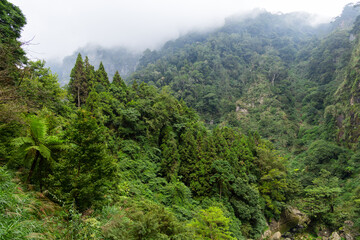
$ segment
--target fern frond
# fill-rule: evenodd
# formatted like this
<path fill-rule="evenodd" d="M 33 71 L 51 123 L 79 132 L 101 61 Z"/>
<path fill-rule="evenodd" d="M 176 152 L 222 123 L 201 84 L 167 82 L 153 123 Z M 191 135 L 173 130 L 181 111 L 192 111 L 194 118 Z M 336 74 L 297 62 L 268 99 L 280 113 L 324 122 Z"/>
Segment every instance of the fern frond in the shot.
<path fill-rule="evenodd" d="M 31 116 L 30 118 L 29 116 L 30 124 L 30 133 L 33 139 L 41 141 L 45 138 L 47 131 L 47 126 L 44 120 L 36 116 Z"/>
<path fill-rule="evenodd" d="M 45 145 L 50 146 L 54 146 L 63 144 L 63 140 L 60 139 L 56 136 L 50 136 L 46 137 L 46 138 L 44 142 L 45 142 Z"/>
<path fill-rule="evenodd" d="M 42 144 L 41 144 L 38 146 L 40 154 L 46 159 L 50 159 L 51 157 L 51 152 L 49 148 Z"/>
<path fill-rule="evenodd" d="M 25 151 L 27 152 L 36 151 L 40 151 L 39 146 L 30 146 L 26 148 Z"/>
<path fill-rule="evenodd" d="M 12 140 L 12 145 L 16 147 L 19 147 L 25 145 L 33 145 L 35 144 L 32 138 L 28 137 L 19 137 Z"/>

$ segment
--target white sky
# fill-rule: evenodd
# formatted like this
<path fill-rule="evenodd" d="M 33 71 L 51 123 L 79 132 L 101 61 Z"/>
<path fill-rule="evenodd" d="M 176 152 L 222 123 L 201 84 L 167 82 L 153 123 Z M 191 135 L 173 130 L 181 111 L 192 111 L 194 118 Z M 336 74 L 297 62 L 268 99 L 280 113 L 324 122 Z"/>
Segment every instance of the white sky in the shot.
<path fill-rule="evenodd" d="M 55 58 L 60 59 L 73 53 L 77 48 L 82 47 L 89 43 L 102 45 L 106 47 L 123 46 L 139 50 L 156 47 L 165 41 L 177 37 L 181 33 L 185 33 L 190 30 L 207 28 L 213 26 L 220 26 L 223 22 L 224 18 L 236 13 L 246 12 L 255 8 L 262 8 L 272 12 L 281 12 L 286 13 L 296 11 L 302 11 L 319 15 L 324 19 L 329 20 L 339 15 L 346 4 L 353 1 L 348 0 L 213 0 L 86 0 L 8 0 L 20 8 L 28 20 L 22 35 L 22 40 L 27 41 L 33 39 L 27 49 L 29 57 L 49 60 Z"/>

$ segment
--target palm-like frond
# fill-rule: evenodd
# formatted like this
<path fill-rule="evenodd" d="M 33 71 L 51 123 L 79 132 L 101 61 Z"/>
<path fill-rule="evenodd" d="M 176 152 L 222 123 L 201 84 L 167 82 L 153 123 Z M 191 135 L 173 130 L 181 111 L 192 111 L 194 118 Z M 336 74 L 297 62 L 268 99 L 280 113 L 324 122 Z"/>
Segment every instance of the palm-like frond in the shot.
<path fill-rule="evenodd" d="M 54 150 L 59 150 L 63 151 L 61 150 L 66 150 L 70 148 L 70 146 L 66 144 L 58 144 L 56 145 L 51 145 L 51 149 Z"/>
<path fill-rule="evenodd" d="M 19 152 L 27 156 L 32 156 L 32 161 L 31 166 L 28 177 L 27 182 L 29 182 L 34 171 L 37 165 L 43 166 L 44 161 L 52 167 L 54 163 L 52 156 L 52 151 L 57 149 L 58 150 L 65 150 L 68 146 L 64 144 L 62 140 L 55 136 L 47 136 L 47 126 L 44 120 L 36 116 L 28 117 L 29 122 L 28 137 L 20 137 L 13 140 L 12 144 L 17 147 Z M 38 161 L 39 156 L 40 160 Z"/>
<path fill-rule="evenodd" d="M 42 156 L 46 159 L 50 159 L 51 157 L 51 152 L 49 148 L 42 144 L 40 144 L 39 147 L 39 151 L 41 155 Z"/>
<path fill-rule="evenodd" d="M 47 131 L 47 126 L 44 120 L 36 116 L 31 116 L 30 118 L 29 116 L 30 123 L 29 121 L 30 129 L 30 134 L 33 139 L 37 142 L 42 142 L 44 139 L 46 135 Z"/>
<path fill-rule="evenodd" d="M 20 147 L 24 145 L 35 145 L 35 144 L 34 140 L 30 137 L 19 137 L 12 140 L 12 145 L 16 147 Z"/>
<path fill-rule="evenodd" d="M 25 148 L 25 152 L 29 153 L 30 152 L 39 151 L 39 146 L 30 146 Z"/>
<path fill-rule="evenodd" d="M 56 136 L 47 136 L 45 140 L 46 144 L 49 145 L 56 145 L 63 144 L 63 141 Z"/>
<path fill-rule="evenodd" d="M 25 149 L 27 151 L 33 151 L 31 150 L 39 151 L 39 146 L 30 146 Z"/>
<path fill-rule="evenodd" d="M 45 139 L 44 144 L 47 146 L 51 149 L 62 150 L 66 150 L 69 146 L 65 144 L 64 145 L 64 141 L 60 139 L 56 136 L 49 136 Z"/>

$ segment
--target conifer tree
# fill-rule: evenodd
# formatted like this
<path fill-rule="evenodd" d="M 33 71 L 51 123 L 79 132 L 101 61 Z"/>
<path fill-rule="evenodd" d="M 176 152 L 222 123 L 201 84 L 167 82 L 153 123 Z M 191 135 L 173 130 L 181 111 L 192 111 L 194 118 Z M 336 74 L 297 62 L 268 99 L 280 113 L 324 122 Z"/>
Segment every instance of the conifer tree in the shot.
<path fill-rule="evenodd" d="M 171 127 L 166 127 L 164 130 L 164 134 L 163 141 L 160 147 L 161 147 L 163 157 L 162 160 L 161 165 L 161 169 L 164 175 L 167 179 L 167 180 L 171 180 L 174 177 L 176 180 L 180 163 L 180 156 L 178 151 L 177 144 L 173 130 Z"/>
<path fill-rule="evenodd" d="M 134 91 L 138 91 L 139 84 L 138 84 L 136 80 L 134 80 L 132 84 L 132 88 Z"/>
<path fill-rule="evenodd" d="M 223 160 L 216 160 L 212 163 L 212 167 L 213 173 L 210 179 L 210 183 L 217 185 L 216 187 L 218 188 L 219 194 L 220 200 L 222 195 L 222 194 L 226 192 L 230 186 L 231 182 L 235 179 L 235 177 L 232 172 L 232 168 L 228 162 Z"/>
<path fill-rule="evenodd" d="M 74 97 L 75 102 L 79 108 L 80 106 L 81 108 L 81 104 L 85 103 L 89 90 L 88 82 L 86 81 L 86 77 L 84 65 L 83 60 L 80 53 L 79 53 L 74 67 L 71 72 L 69 86 L 69 91 Z"/>
<path fill-rule="evenodd" d="M 110 84 L 109 79 L 102 62 L 101 61 L 98 69 L 96 72 L 97 82 L 102 85 L 102 86 L 106 88 L 109 87 Z"/>
<path fill-rule="evenodd" d="M 179 169 L 179 173 L 183 178 L 183 182 L 189 187 L 192 183 L 192 179 L 193 181 L 191 174 L 195 171 L 196 167 L 196 162 L 198 161 L 197 152 L 197 145 L 195 137 L 196 129 L 195 130 L 193 126 L 187 126 L 187 127 L 184 133 L 180 136 L 180 140 L 181 144 L 179 147 L 180 160 L 181 164 Z M 191 190 L 195 190 L 192 187 Z"/>
<path fill-rule="evenodd" d="M 124 89 L 126 89 L 126 85 L 122 78 L 121 78 L 119 73 L 117 70 L 113 78 L 112 84 L 116 86 L 116 87 L 120 87 Z"/>
<path fill-rule="evenodd" d="M 98 125 L 96 119 L 90 113 L 82 109 L 77 112 L 77 117 L 67 133 L 69 139 L 73 145 L 73 148 L 71 149 L 64 165 L 64 170 L 68 172 L 61 175 L 66 176 L 64 182 L 69 183 L 63 186 L 63 191 L 70 193 L 70 197 L 74 200 L 76 205 L 80 210 L 84 210 L 90 207 L 96 202 L 102 201 L 108 190 L 114 175 L 115 167 L 111 157 L 108 154 L 106 150 L 106 144 L 104 136 L 104 128 Z"/>
<path fill-rule="evenodd" d="M 89 59 L 86 55 L 84 63 L 86 79 L 88 84 L 89 92 L 95 86 L 96 78 L 96 74 L 94 66 L 93 66 L 89 63 Z"/>

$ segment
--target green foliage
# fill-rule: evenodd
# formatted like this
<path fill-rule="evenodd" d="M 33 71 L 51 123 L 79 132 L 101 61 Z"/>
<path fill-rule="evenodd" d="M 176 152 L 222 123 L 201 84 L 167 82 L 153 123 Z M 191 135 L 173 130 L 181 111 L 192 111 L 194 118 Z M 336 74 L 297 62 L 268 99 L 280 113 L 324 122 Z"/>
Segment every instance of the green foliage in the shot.
<path fill-rule="evenodd" d="M 300 178 L 301 182 L 305 185 L 309 185 L 314 179 L 322 169 L 329 171 L 332 175 L 342 179 L 348 177 L 349 173 L 347 169 L 348 161 L 350 159 L 351 153 L 347 150 L 334 144 L 335 143 L 327 142 L 322 140 L 318 140 L 313 142 L 310 146 L 309 149 L 298 156 L 297 159 L 303 159 L 298 162 L 302 165 L 296 164 L 294 167 L 302 169 L 304 172 Z"/>
<path fill-rule="evenodd" d="M 1 4 L 1 16 L 0 14 L 2 24 L 0 28 L 1 35 L 6 39 L 7 38 L 19 38 L 22 28 L 26 23 L 25 17 L 23 15 L 21 11 L 18 7 L 7 1 L 3 0 L 0 4 Z"/>
<path fill-rule="evenodd" d="M 147 201 L 132 202 L 129 198 L 123 206 L 125 208 L 117 208 L 117 213 L 110 215 L 111 219 L 107 224 L 103 226 L 105 237 L 109 239 L 183 239 L 192 239 L 191 236 L 183 226 L 176 219 L 172 213 L 166 210 L 163 206 Z"/>
<path fill-rule="evenodd" d="M 72 207 L 67 210 L 61 208 L 46 198 L 43 194 L 31 192 L 26 192 L 21 184 L 13 182 L 20 180 L 16 177 L 12 176 L 5 168 L 0 167 L 0 200 L 1 204 L 0 211 L 0 239 L 77 239 L 99 239 L 103 237 L 100 227 L 100 223 L 95 218 L 91 217 L 83 216 Z"/>
<path fill-rule="evenodd" d="M 31 198 L 23 192 L 21 187 L 11 181 L 12 176 L 5 170 L 2 166 L 0 169 L 0 213 L 0 239 L 23 239 L 27 236 L 34 232 L 38 232 L 41 227 L 41 223 L 36 220 L 36 203 L 32 202 Z M 19 194 L 15 195 L 16 191 Z"/>
<path fill-rule="evenodd" d="M 164 173 L 164 174 L 168 180 L 174 178 L 176 179 L 178 174 L 180 162 L 180 156 L 178 150 L 176 138 L 176 136 L 171 127 L 170 127 L 163 129 L 163 135 L 161 147 L 162 153 L 162 159 L 161 168 Z"/>
<path fill-rule="evenodd" d="M 96 86 L 97 89 L 106 88 L 110 85 L 110 84 L 107 73 L 106 72 L 104 66 L 102 62 L 101 61 L 98 70 L 96 72 L 96 82 L 101 86 Z"/>
<path fill-rule="evenodd" d="M 198 217 L 191 222 L 188 226 L 194 231 L 194 239 L 214 239 L 221 240 L 230 239 L 234 239 L 229 231 L 230 219 L 224 216 L 223 212 L 220 208 L 216 207 L 211 207 L 205 210 L 200 210 Z"/>
<path fill-rule="evenodd" d="M 9 123 L 4 123 L 0 125 L 0 162 L 4 163 L 9 162 L 9 161 L 12 157 L 12 153 L 14 149 L 12 144 L 12 140 L 15 136 L 19 136 L 21 132 L 22 128 L 22 124 L 15 121 L 13 121 Z"/>
<path fill-rule="evenodd" d="M 265 226 L 265 219 L 263 213 L 262 199 L 256 186 L 249 184 L 245 179 L 237 178 L 232 185 L 232 191 L 234 195 L 230 197 L 230 203 L 236 217 L 236 218 L 240 219 L 242 224 L 240 228 L 243 235 L 247 237 L 253 236 L 256 237 L 260 236 Z"/>
<path fill-rule="evenodd" d="M 159 51 L 145 51 L 143 57 L 140 61 L 139 68 L 131 77 L 130 81 L 142 81 L 161 87 L 170 86 L 177 98 L 182 99 L 190 106 L 197 110 L 203 120 L 210 125 L 221 123 L 243 128 L 244 132 L 253 131 L 260 131 L 263 136 L 275 142 L 278 147 L 287 148 L 292 146 L 292 141 L 296 137 L 297 127 L 293 120 L 296 116 L 293 110 L 295 103 L 294 95 L 297 90 L 292 80 L 293 76 L 290 65 L 295 59 L 296 50 L 302 47 L 302 41 L 306 41 L 313 32 L 310 28 L 304 26 L 298 16 L 294 15 L 279 16 L 264 12 L 253 19 L 229 19 L 223 27 L 206 34 L 189 34 L 174 41 L 169 42 Z M 293 38 L 289 39 L 290 34 Z"/>
<path fill-rule="evenodd" d="M 220 200 L 222 193 L 227 193 L 230 183 L 230 182 L 234 181 L 234 176 L 232 173 L 232 168 L 228 162 L 223 160 L 215 160 L 212 164 L 212 169 L 214 173 L 210 178 L 210 182 L 215 184 L 218 185 Z"/>
<path fill-rule="evenodd" d="M 48 129 L 44 119 L 34 116 L 29 116 L 28 119 L 29 124 L 26 136 L 13 139 L 12 144 L 17 148 L 19 153 L 24 160 L 22 165 L 27 166 L 26 160 L 30 159 L 30 168 L 26 182 L 28 183 L 32 180 L 32 176 L 35 171 L 36 170 L 40 184 L 40 189 L 42 192 L 43 183 L 43 179 L 49 172 L 49 167 L 51 170 L 53 163 L 53 151 L 59 150 L 63 150 L 67 147 L 63 142 L 55 136 L 48 135 Z"/>
<path fill-rule="evenodd" d="M 49 68 L 45 68 L 45 61 L 38 61 L 36 62 L 29 62 L 28 66 L 29 68 L 29 73 L 23 78 L 22 83 L 20 89 L 20 95 L 26 102 L 28 106 L 34 109 L 40 109 L 45 107 L 57 112 L 62 110 L 62 101 L 65 95 L 65 91 L 62 89 L 60 87 L 57 76 L 52 74 Z"/>
<path fill-rule="evenodd" d="M 306 195 L 304 199 L 300 203 L 301 209 L 305 212 L 311 217 L 318 221 L 323 221 L 328 225 L 333 226 L 336 221 L 333 221 L 333 214 L 335 210 L 335 204 L 337 198 L 341 192 L 338 181 L 338 178 L 334 177 L 331 177 L 331 173 L 323 169 L 320 172 L 320 176 L 313 180 L 313 184 L 306 187 L 304 191 Z"/>
<path fill-rule="evenodd" d="M 73 96 L 74 101 L 78 107 L 85 103 L 87 96 L 89 92 L 89 82 L 86 77 L 85 69 L 82 57 L 80 53 L 79 53 L 74 67 L 71 72 L 69 86 L 69 91 Z"/>
<path fill-rule="evenodd" d="M 89 89 L 93 89 L 95 87 L 96 83 L 96 73 L 94 67 L 89 63 L 89 59 L 86 55 L 84 62 L 85 73 L 88 87 Z"/>
<path fill-rule="evenodd" d="M 120 76 L 119 72 L 117 71 L 116 71 L 114 76 L 113 78 L 112 85 L 114 85 L 119 88 L 126 89 L 126 85 L 124 81 Z"/>
<path fill-rule="evenodd" d="M 96 218 L 92 217 L 85 218 L 81 213 L 77 211 L 74 205 L 70 205 L 67 213 L 68 222 L 65 223 L 66 230 L 61 237 L 65 237 L 65 239 L 79 239 L 83 240 L 92 239 L 101 239 L 103 236 L 101 229 L 101 224 Z"/>
<path fill-rule="evenodd" d="M 103 128 L 96 123 L 96 119 L 88 112 L 84 110 L 78 110 L 77 115 L 72 125 L 68 129 L 66 133 L 69 142 L 72 146 L 66 156 L 60 163 L 59 168 L 59 172 L 55 175 L 57 184 L 61 184 L 62 195 L 71 201 L 73 199 L 76 207 L 83 211 L 89 208 L 98 201 L 106 200 L 106 194 L 109 192 L 116 168 L 112 157 L 108 155 L 107 150 L 104 146 L 105 145 Z"/>
<path fill-rule="evenodd" d="M 20 66 L 24 63 L 26 63 L 25 51 L 21 47 L 21 43 L 17 40 L 20 38 L 20 34 L 23 27 L 26 23 L 25 17 L 19 8 L 6 0 L 2 0 L 0 3 L 0 19 L 1 23 L 0 28 L 0 46 L 1 50 L 0 55 L 0 79 L 2 87 L 3 87 L 9 84 L 14 86 L 20 79 L 18 66 Z"/>

